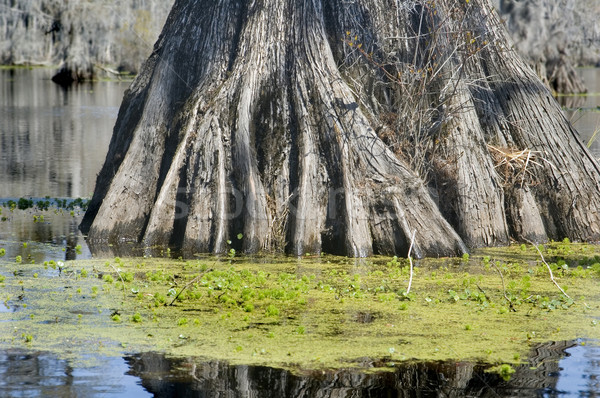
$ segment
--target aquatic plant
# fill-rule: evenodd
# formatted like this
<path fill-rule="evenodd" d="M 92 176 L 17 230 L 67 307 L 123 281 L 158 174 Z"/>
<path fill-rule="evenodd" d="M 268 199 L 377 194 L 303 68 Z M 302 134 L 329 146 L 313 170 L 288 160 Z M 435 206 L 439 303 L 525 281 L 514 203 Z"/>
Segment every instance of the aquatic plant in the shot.
<path fill-rule="evenodd" d="M 62 273 L 40 272 L 37 280 L 33 276 L 43 266 L 23 265 L 18 277 L 7 276 L 3 284 L 7 306 L 21 294 L 21 280 L 27 288 L 27 305 L 36 313 L 34 325 L 10 317 L 20 334 L 24 330 L 38 337 L 31 344 L 40 348 L 83 333 L 86 339 L 109 339 L 124 343 L 130 349 L 150 343 L 153 348 L 178 355 L 197 355 L 255 363 L 301 363 L 307 367 L 350 366 L 354 357 L 388 357 L 388 348 L 395 347 L 394 359 L 409 358 L 447 359 L 460 352 L 462 357 L 501 363 L 515 363 L 515 353 L 524 358 L 530 345 L 542 341 L 580 337 L 583 331 L 597 329 L 588 316 L 598 311 L 600 298 L 594 289 L 600 278 L 600 262 L 594 259 L 600 251 L 593 248 L 584 249 L 571 243 L 571 253 L 563 259 L 570 267 L 554 276 L 576 301 L 571 302 L 554 287 L 537 253 L 530 246 L 524 253 L 517 247 L 510 249 L 522 256 L 517 260 L 492 249 L 482 253 L 472 253 L 467 266 L 459 259 L 422 260 L 414 271 L 411 295 L 404 295 L 410 273 L 408 261 L 401 259 L 377 258 L 359 262 L 343 258 L 323 257 L 288 261 L 280 258 L 252 262 L 242 257 L 233 262 L 223 258 L 182 261 L 167 259 L 114 259 L 108 262 L 95 260 L 61 263 Z M 563 243 L 558 242 L 541 249 L 552 268 L 555 259 L 547 253 Z M 110 289 L 116 278 L 116 263 L 125 291 Z M 35 297 L 36 286 L 54 292 L 45 300 Z M 75 308 L 78 314 L 87 314 L 81 320 L 64 317 Z M 506 286 L 501 287 L 501 279 L 495 267 L 501 271 Z M 46 262 L 45 267 L 56 268 L 56 262 Z M 268 345 L 268 355 L 257 355 Z M 52 339 L 43 337 L 55 329 Z M 505 293 L 514 305 L 510 310 Z M 180 338 L 182 327 L 186 327 L 185 337 Z M 10 339 L 0 336 L 0 345 Z M 70 321 L 80 329 L 69 329 Z M 0 313 L 0 320 L 9 318 Z"/>
<path fill-rule="evenodd" d="M 131 320 L 132 322 L 137 323 L 141 323 L 142 321 L 142 317 L 139 312 L 136 312 L 136 313 L 132 315 Z"/>
<path fill-rule="evenodd" d="M 492 373 L 496 373 L 505 381 L 509 381 L 514 373 L 515 373 L 515 369 L 509 364 L 502 364 L 495 367 L 490 368 L 486 371 Z"/>

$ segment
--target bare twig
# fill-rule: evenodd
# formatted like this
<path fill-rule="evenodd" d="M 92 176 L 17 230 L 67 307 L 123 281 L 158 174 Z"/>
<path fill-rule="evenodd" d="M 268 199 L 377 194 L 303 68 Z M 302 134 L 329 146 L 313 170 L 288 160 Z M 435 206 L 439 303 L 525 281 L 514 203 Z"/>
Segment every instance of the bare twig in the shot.
<path fill-rule="evenodd" d="M 178 298 L 186 288 L 187 288 L 194 283 L 195 283 L 200 279 L 207 273 L 212 271 L 212 269 L 208 269 L 208 270 L 200 274 L 193 279 L 182 288 L 179 292 L 173 299 L 169 305 L 170 306 L 174 305 L 173 304 Z"/>
<path fill-rule="evenodd" d="M 484 289 L 477 283 L 476 284 L 477 288 L 484 294 L 484 296 L 489 303 L 491 300 Z"/>
<path fill-rule="evenodd" d="M 416 230 L 414 230 L 412 234 L 411 241 L 409 248 L 407 257 L 408 257 L 409 262 L 410 266 L 410 272 L 409 283 L 408 285 L 406 295 L 407 293 L 407 296 L 410 291 L 412 283 L 413 277 L 413 263 L 411 257 L 411 252 L 414 245 Z"/>
<path fill-rule="evenodd" d="M 109 264 L 117 274 L 119 277 L 122 283 L 123 288 L 123 292 L 125 292 L 125 283 L 123 277 L 122 277 L 120 272 L 114 265 L 110 264 Z"/>
<path fill-rule="evenodd" d="M 503 295 L 507 302 L 508 302 L 510 309 L 514 312 L 516 312 L 516 309 L 515 309 L 511 300 L 507 295 L 506 292 L 505 283 L 502 272 L 501 271 L 498 266 L 494 263 L 492 263 L 496 270 L 499 274 L 501 278 L 503 290 Z"/>
<path fill-rule="evenodd" d="M 560 286 L 556 281 L 554 278 L 550 265 L 546 262 L 542 253 L 538 246 L 532 242 L 526 239 L 525 240 L 534 246 L 538 252 L 540 256 L 542 261 L 546 266 L 549 272 L 550 278 L 551 280 L 554 284 L 561 292 L 564 296 L 574 301 Z"/>

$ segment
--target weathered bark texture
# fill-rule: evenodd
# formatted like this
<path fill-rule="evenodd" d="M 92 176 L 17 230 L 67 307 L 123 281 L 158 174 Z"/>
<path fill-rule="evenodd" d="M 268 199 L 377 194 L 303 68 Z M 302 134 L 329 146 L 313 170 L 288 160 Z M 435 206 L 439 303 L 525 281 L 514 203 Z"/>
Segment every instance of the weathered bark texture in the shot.
<path fill-rule="evenodd" d="M 362 257 L 373 253 L 406 254 L 414 230 L 416 256 L 460 254 L 470 247 L 507 244 L 510 237 L 536 239 L 569 237 L 576 240 L 600 239 L 600 174 L 597 166 L 545 86 L 509 46 L 505 32 L 488 0 L 426 2 L 417 0 L 314 0 L 246 1 L 177 0 L 151 56 L 124 98 L 104 167 L 98 177 L 95 193 L 81 226 L 92 242 L 141 241 L 148 245 L 169 244 L 194 252 L 224 252 L 231 245 L 246 252 L 281 249 L 297 255 L 324 251 Z M 521 168 L 514 154 L 520 151 L 529 155 Z M 244 239 L 232 239 L 241 232 Z"/>
<path fill-rule="evenodd" d="M 48 0 L 0 0 L 0 63 L 16 65 L 60 65 L 55 80 L 64 83 L 80 80 L 84 80 L 104 75 L 108 70 L 123 70 L 136 73 L 140 66 L 149 55 L 172 5 L 174 0 L 118 0 L 114 1 Z"/>
<path fill-rule="evenodd" d="M 555 91 L 561 93 L 582 93 L 587 91 L 585 84 L 575 71 L 574 66 L 600 65 L 600 25 L 597 20 L 600 16 L 600 3 L 596 0 L 494 0 L 509 29 L 517 50 L 549 85 Z"/>

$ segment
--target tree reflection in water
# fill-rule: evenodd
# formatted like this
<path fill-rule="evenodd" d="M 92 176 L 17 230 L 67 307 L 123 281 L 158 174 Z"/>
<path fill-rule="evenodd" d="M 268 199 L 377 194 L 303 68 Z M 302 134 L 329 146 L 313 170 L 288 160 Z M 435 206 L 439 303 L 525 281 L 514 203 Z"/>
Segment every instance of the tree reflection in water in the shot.
<path fill-rule="evenodd" d="M 365 372 L 364 368 L 382 366 L 385 362 L 364 361 L 352 363 L 363 370 L 347 369 L 332 371 L 300 371 L 294 372 L 262 366 L 229 365 L 225 362 L 200 360 L 196 358 L 170 359 L 161 354 L 151 353 L 136 354 L 125 358 L 89 356 L 76 362 L 57 358 L 54 354 L 9 350 L 0 352 L 0 397 L 198 397 L 301 397 L 333 398 L 350 397 L 456 397 L 471 396 L 484 397 L 585 396 L 594 397 L 600 395 L 600 348 L 597 344 L 579 345 L 573 342 L 546 343 L 535 348 L 525 364 L 518 366 L 511 379 L 506 381 L 494 373 L 486 372 L 491 365 L 462 362 L 424 362 L 400 363 L 394 371 L 380 372 Z"/>
<path fill-rule="evenodd" d="M 417 362 L 398 365 L 395 371 L 369 373 L 355 370 L 317 371 L 294 373 L 284 370 L 258 366 L 230 366 L 222 362 L 200 362 L 193 359 L 185 360 L 170 360 L 159 354 L 148 353 L 126 358 L 131 368 L 130 374 L 140 377 L 145 388 L 156 396 L 199 397 L 348 397 L 452 397 L 475 396 L 491 397 L 518 396 L 552 396 L 560 394 L 556 389 L 560 371 L 558 360 L 565 354 L 564 350 L 573 346 L 573 342 L 544 344 L 533 350 L 527 364 L 516 367 L 516 371 L 509 381 L 503 380 L 499 375 L 485 371 L 491 366 L 464 362 Z M 376 362 L 371 366 L 384 365 Z"/>

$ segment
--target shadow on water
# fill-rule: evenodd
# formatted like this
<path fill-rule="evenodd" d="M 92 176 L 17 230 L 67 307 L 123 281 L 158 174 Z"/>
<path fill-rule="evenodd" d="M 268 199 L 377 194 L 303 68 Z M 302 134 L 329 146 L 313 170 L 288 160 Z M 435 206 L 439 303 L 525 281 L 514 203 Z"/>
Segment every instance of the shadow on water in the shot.
<path fill-rule="evenodd" d="M 51 354 L 14 351 L 0 353 L 0 395 L 4 397 L 30 396 L 93 397 L 148 397 L 401 397 L 451 397 L 474 396 L 492 397 L 577 396 L 597 396 L 600 392 L 600 371 L 589 364 L 600 356 L 600 347 L 592 344 L 582 345 L 575 342 L 546 343 L 533 350 L 527 363 L 515 367 L 515 373 L 507 380 L 489 370 L 490 366 L 465 362 L 404 362 L 396 364 L 395 370 L 368 372 L 350 369 L 335 371 L 305 371 L 297 372 L 261 366 L 229 365 L 223 362 L 192 359 L 168 359 L 162 354 L 146 353 L 120 358 L 95 358 L 94 364 L 74 366 L 68 361 L 58 359 Z M 391 364 L 375 362 L 364 363 L 375 367 Z"/>

